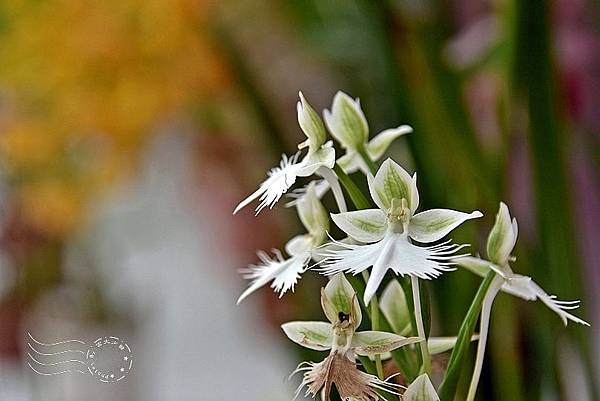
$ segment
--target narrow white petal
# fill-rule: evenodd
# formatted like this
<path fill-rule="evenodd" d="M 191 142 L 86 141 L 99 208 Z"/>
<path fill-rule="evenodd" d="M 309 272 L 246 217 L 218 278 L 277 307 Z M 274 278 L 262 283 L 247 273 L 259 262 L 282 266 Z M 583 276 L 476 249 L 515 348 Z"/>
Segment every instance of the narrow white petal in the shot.
<path fill-rule="evenodd" d="M 408 231 L 409 236 L 418 242 L 427 243 L 436 241 L 444 237 L 461 224 L 470 219 L 478 218 L 483 216 L 481 212 L 477 211 L 470 213 L 466 213 L 458 211 L 446 209 L 432 209 L 417 214 L 412 217 L 409 224 Z"/>
<path fill-rule="evenodd" d="M 470 271 L 478 275 L 483 277 L 491 270 L 505 278 L 513 277 L 512 272 L 508 272 L 504 271 L 501 267 L 494 264 L 488 261 L 477 257 L 469 256 L 463 256 L 458 258 L 452 259 L 455 265 L 465 268 Z"/>
<path fill-rule="evenodd" d="M 245 269 L 241 270 L 245 279 L 251 280 L 251 284 L 240 296 L 237 301 L 238 304 L 248 296 L 272 280 L 271 287 L 279 293 L 280 298 L 288 290 L 294 290 L 294 287 L 300 277 L 300 274 L 304 272 L 310 259 L 310 252 L 295 255 L 288 259 L 284 259 L 279 251 L 273 250 L 275 257 L 271 257 L 263 251 L 259 252 L 258 255 L 261 260 L 262 264 L 258 265 L 252 265 Z"/>
<path fill-rule="evenodd" d="M 380 256 L 373 266 L 372 270 L 367 283 L 364 294 L 364 299 L 365 305 L 368 305 L 373 296 L 375 295 L 389 267 L 385 263 L 385 256 L 382 258 Z M 386 255 L 389 253 L 389 248 L 394 246 L 392 241 L 386 241 L 383 249 L 381 255 Z"/>
<path fill-rule="evenodd" d="M 373 242 L 381 240 L 385 233 L 387 225 L 386 216 L 380 209 L 366 209 L 349 212 L 334 214 L 330 215 L 335 224 L 347 234 L 357 240 L 363 242 Z"/>
<path fill-rule="evenodd" d="M 579 306 L 579 301 L 563 301 L 557 300 L 555 296 L 548 295 L 539 285 L 532 280 L 530 280 L 529 285 L 532 291 L 536 293 L 538 298 L 549 308 L 557 314 L 558 314 L 566 327 L 568 320 L 587 326 L 591 326 L 589 323 L 565 311 L 568 310 L 577 309 Z"/>
<path fill-rule="evenodd" d="M 366 147 L 369 155 L 373 160 L 378 160 L 382 157 L 389 147 L 394 140 L 401 136 L 412 132 L 413 128 L 407 125 L 402 125 L 396 128 L 388 129 L 381 132 L 371 139 L 368 143 Z"/>
<path fill-rule="evenodd" d="M 234 214 L 258 198 L 260 202 L 256 209 L 256 214 L 266 207 L 272 208 L 282 196 L 295 182 L 299 171 L 302 167 L 301 163 L 297 162 L 299 154 L 297 153 L 289 158 L 284 154 L 279 166 L 273 168 L 267 173 L 268 177 L 259 187 L 258 190 L 253 193 L 241 202 L 235 209 L 233 213 Z"/>
<path fill-rule="evenodd" d="M 526 276 L 515 274 L 510 274 L 507 278 L 501 287 L 502 291 L 522 299 L 529 301 L 535 301 L 538 297 L 538 295 L 535 286 L 532 286 L 532 279 Z"/>

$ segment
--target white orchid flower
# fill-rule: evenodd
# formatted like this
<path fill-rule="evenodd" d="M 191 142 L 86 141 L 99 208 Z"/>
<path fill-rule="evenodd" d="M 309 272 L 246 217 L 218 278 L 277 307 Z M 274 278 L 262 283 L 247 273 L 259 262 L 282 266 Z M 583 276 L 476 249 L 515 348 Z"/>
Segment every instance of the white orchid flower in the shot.
<path fill-rule="evenodd" d="M 320 363 L 307 362 L 300 364 L 294 373 L 303 372 L 303 380 L 297 390 L 296 395 L 306 386 L 306 396 L 320 394 L 322 401 L 328 401 L 331 388 L 335 385 L 342 400 L 350 400 L 374 401 L 381 399 L 375 390 L 382 390 L 397 394 L 396 391 L 400 386 L 380 379 L 357 369 L 355 360 L 356 355 L 369 356 L 391 351 L 405 345 L 422 341 L 417 337 L 404 337 L 393 333 L 374 331 L 355 332 L 362 320 L 360 307 L 354 290 L 342 273 L 334 276 L 321 292 L 321 304 L 329 322 L 291 322 L 283 324 L 282 329 L 291 340 L 304 347 L 319 351 L 330 351 L 329 355 Z"/>
<path fill-rule="evenodd" d="M 347 175 L 360 170 L 366 175 L 370 172 L 368 167 L 363 160 L 360 154 L 360 149 L 364 150 L 371 160 L 379 162 L 395 139 L 413 131 L 412 127 L 404 125 L 382 131 L 367 142 L 369 129 L 358 99 L 354 100 L 346 94 L 340 91 L 335 95 L 332 107 L 332 111 L 324 110 L 324 117 L 328 128 L 334 138 L 339 142 L 346 153 L 335 161 Z M 291 208 L 304 195 L 306 187 L 295 189 L 290 195 L 291 201 L 285 205 Z M 321 180 L 317 185 L 317 193 L 320 199 L 331 188 L 326 180 Z"/>
<path fill-rule="evenodd" d="M 370 171 L 361 158 L 360 152 L 364 151 L 374 162 L 380 159 L 394 140 L 403 135 L 412 132 L 412 128 L 406 124 L 395 128 L 383 130 L 368 142 L 369 128 L 358 99 L 353 99 L 344 92 L 338 91 L 334 98 L 331 110 L 324 110 L 324 117 L 327 127 L 334 138 L 339 142 L 347 153 L 336 161 L 340 167 L 348 174 L 361 170 L 366 174 Z"/>
<path fill-rule="evenodd" d="M 293 237 L 286 245 L 285 249 L 289 257 L 285 259 L 279 250 L 273 250 L 274 257 L 270 257 L 266 252 L 260 250 L 257 254 L 262 264 L 253 265 L 241 270 L 245 279 L 252 280 L 250 285 L 240 296 L 237 302 L 238 304 L 249 295 L 261 287 L 272 281 L 271 286 L 281 297 L 289 290 L 293 290 L 301 274 L 306 270 L 315 250 L 325 241 L 329 224 L 329 219 L 325 209 L 316 195 L 314 186 L 309 186 L 305 197 L 296 205 L 299 217 L 307 233 Z"/>
<path fill-rule="evenodd" d="M 403 135 L 413 132 L 412 126 L 402 125 L 398 127 L 384 130 L 363 145 L 367 155 L 374 161 L 379 161 L 384 155 L 394 140 Z M 346 149 L 346 153 L 337 160 L 338 165 L 343 169 L 345 173 L 350 174 L 360 170 L 366 175 L 370 172 L 368 167 L 357 152 L 352 149 Z"/>
<path fill-rule="evenodd" d="M 300 100 L 297 104 L 298 123 L 308 139 L 297 146 L 301 150 L 308 147 L 306 155 L 300 160 L 300 151 L 290 157 L 284 154 L 279 166 L 273 168 L 267 173 L 268 177 L 259 187 L 256 191 L 243 200 L 234 210 L 233 215 L 257 198 L 259 203 L 256 209 L 256 214 L 266 207 L 272 208 L 296 181 L 297 177 L 307 177 L 313 174 L 321 167 L 333 168 L 335 161 L 335 153 L 331 141 L 326 142 L 326 135 L 324 125 L 317 113 L 308 103 L 300 91 Z"/>
<path fill-rule="evenodd" d="M 467 245 L 454 245 L 447 242 L 427 247 L 413 245 L 411 239 L 423 243 L 431 243 L 441 239 L 466 220 L 477 218 L 483 215 L 478 211 L 467 213 L 445 209 L 434 209 L 415 214 L 420 200 L 416 185 L 416 175 L 412 177 L 400 166 L 391 159 L 387 159 L 382 165 L 374 178 L 370 175 L 368 184 L 371 196 L 379 209 L 368 209 L 330 215 L 334 222 L 351 237 L 366 244 L 355 245 L 339 243 L 342 249 L 325 251 L 321 271 L 325 274 L 334 274 L 340 272 L 348 272 L 356 275 L 373 265 L 371 274 L 365 290 L 364 300 L 367 305 L 375 293 L 388 270 L 392 270 L 396 274 L 428 279 L 437 277 L 444 271 L 454 270 L 451 266 L 458 250 Z"/>
<path fill-rule="evenodd" d="M 360 105 L 359 99 L 353 99 L 348 95 L 342 91 L 338 91 L 334 98 L 331 111 L 325 109 L 324 114 L 325 123 L 332 135 L 341 145 L 346 151 L 346 155 L 339 159 L 338 162 L 343 169 L 348 173 L 356 171 L 361 167 L 359 152 L 365 150 L 373 160 L 377 160 L 381 158 L 391 143 L 397 138 L 402 135 L 412 132 L 412 128 L 407 125 L 403 125 L 396 128 L 386 130 L 375 136 L 372 140 L 368 142 L 369 130 L 368 124 Z M 366 174 L 368 169 L 363 169 Z"/>
<path fill-rule="evenodd" d="M 511 253 L 515 245 L 518 234 L 518 227 L 516 219 L 511 218 L 507 205 L 501 202 L 494 226 L 489 235 L 487 243 L 487 253 L 490 260 L 485 260 L 477 257 L 467 256 L 454 259 L 456 264 L 484 277 L 491 269 L 504 279 L 500 289 L 505 292 L 528 301 L 539 300 L 559 316 L 566 327 L 569 320 L 583 325 L 590 326 L 587 322 L 566 311 L 578 308 L 580 301 L 559 301 L 555 295 L 549 295 L 530 277 L 513 273 L 509 263 L 511 259 Z"/>

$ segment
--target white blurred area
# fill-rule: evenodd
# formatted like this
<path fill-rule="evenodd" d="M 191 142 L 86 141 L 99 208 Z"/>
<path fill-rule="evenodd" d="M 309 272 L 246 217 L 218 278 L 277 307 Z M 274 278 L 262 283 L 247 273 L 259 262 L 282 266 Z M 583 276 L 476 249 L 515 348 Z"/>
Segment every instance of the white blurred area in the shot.
<path fill-rule="evenodd" d="M 108 335 L 125 339 L 134 351 L 134 368 L 124 381 L 112 384 L 100 383 L 90 376 L 69 373 L 50 377 L 40 376 L 31 371 L 24 361 L 0 361 L 0 401 L 61 401 L 128 400 L 165 401 L 242 399 L 246 401 L 288 400 L 293 397 L 293 385 L 285 380 L 297 362 L 285 347 L 284 338 L 266 325 L 253 299 L 238 307 L 234 304 L 240 289 L 232 252 L 224 239 L 215 234 L 214 221 L 203 215 L 203 205 L 198 203 L 197 191 L 202 191 L 193 177 L 193 147 L 189 136 L 164 135 L 157 138 L 147 151 L 139 178 L 125 193 L 93 207 L 96 224 L 72 241 L 65 256 L 65 284 L 42 297 L 22 327 L 24 354 L 26 358 L 26 332 L 30 331 L 36 338 L 48 342 L 77 339 L 90 343 L 98 337 Z M 88 305 L 83 300 L 98 296 L 92 288 L 100 288 L 109 319 L 102 323 L 91 324 L 80 318 Z"/>

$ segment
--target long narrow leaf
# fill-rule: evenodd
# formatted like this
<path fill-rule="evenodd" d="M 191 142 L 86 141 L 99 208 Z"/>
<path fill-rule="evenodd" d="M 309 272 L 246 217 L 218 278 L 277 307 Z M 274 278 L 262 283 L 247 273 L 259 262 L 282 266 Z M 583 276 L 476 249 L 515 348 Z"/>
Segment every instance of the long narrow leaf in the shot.
<path fill-rule="evenodd" d="M 481 308 L 483 299 L 495 276 L 495 272 L 489 272 L 482 282 L 464 319 L 459 331 L 457 342 L 450 358 L 446 375 L 439 389 L 439 396 L 442 401 L 453 401 L 462 369 L 462 365 L 468 350 Z"/>

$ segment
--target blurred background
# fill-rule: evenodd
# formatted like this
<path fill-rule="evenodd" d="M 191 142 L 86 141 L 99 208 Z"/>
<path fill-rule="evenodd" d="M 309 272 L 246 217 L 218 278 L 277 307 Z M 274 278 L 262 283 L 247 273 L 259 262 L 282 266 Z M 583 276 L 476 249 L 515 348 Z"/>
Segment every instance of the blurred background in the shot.
<path fill-rule="evenodd" d="M 250 207 L 234 217 L 232 208 L 261 182 L 283 152 L 292 153 L 303 137 L 296 120 L 295 102 L 301 89 L 317 110 L 328 109 L 338 88 L 360 99 L 372 132 L 409 123 L 416 130 L 393 145 L 390 155 L 418 173 L 422 206 L 484 211 L 485 219 L 457 230 L 454 238 L 482 251 L 500 199 L 508 202 L 521 227 L 514 271 L 528 275 L 562 299 L 583 299 L 579 315 L 593 324 L 590 330 L 573 324 L 566 328 L 546 307 L 500 294 L 494 306 L 487 360 L 479 393 L 480 400 L 598 400 L 600 364 L 600 102 L 600 5 L 594 0 L 447 0 L 346 1 L 166 0 L 13 0 L 0 2 L 0 400 L 217 400 L 243 396 L 245 400 L 289 400 L 297 383 L 284 380 L 302 358 L 321 359 L 318 353 L 305 353 L 286 339 L 277 326 L 287 320 L 321 319 L 318 294 L 324 278 L 306 273 L 294 292 L 280 300 L 266 288 L 236 308 L 235 300 L 245 286 L 236 269 L 256 261 L 255 250 L 280 247 L 301 228 L 293 210 L 280 206 L 255 218 Z M 27 331 L 46 344 L 75 338 L 90 344 L 100 336 L 116 336 L 127 341 L 134 353 L 135 367 L 124 381 L 109 385 L 75 373 L 41 377 L 28 367 Z M 435 334 L 454 336 L 481 279 L 460 270 L 430 284 Z"/>

